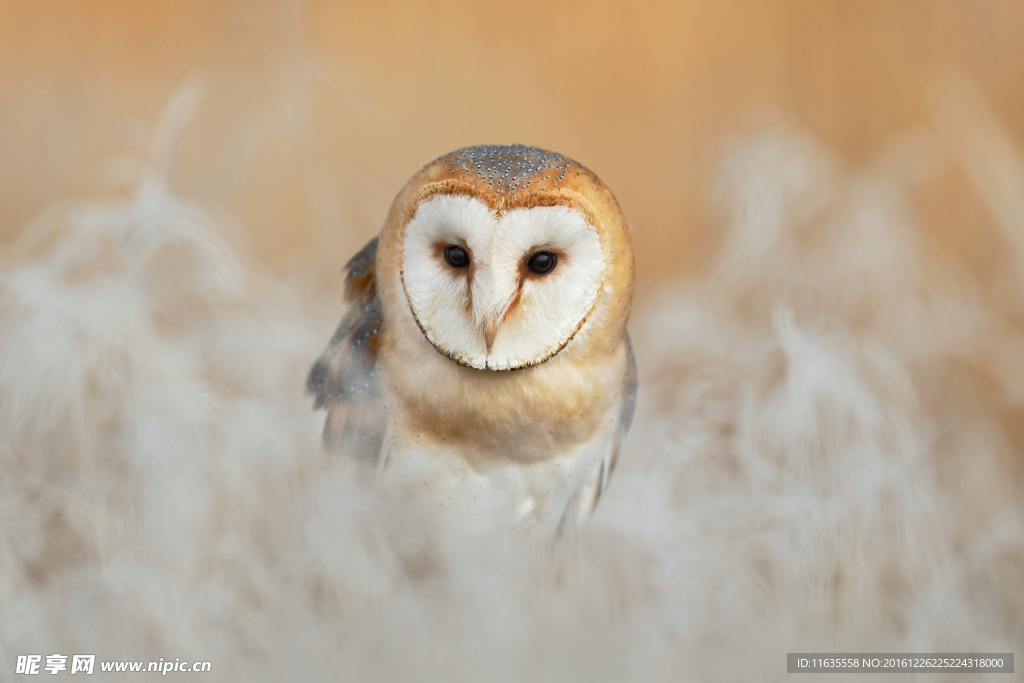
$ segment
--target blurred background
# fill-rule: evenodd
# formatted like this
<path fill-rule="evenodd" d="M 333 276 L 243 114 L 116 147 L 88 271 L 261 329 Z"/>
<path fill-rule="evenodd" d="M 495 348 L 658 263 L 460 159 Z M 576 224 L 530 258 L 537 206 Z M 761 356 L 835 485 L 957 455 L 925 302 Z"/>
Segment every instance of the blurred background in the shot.
<path fill-rule="evenodd" d="M 536 681 L 784 680 L 785 652 L 1008 652 L 1024 641 L 1024 4 L 1017 0 L 680 0 L 672 3 L 251 0 L 0 0 L 0 682 L 10 680 L 17 654 L 95 653 L 98 660 L 209 660 L 215 671 L 201 680 Z M 380 228 L 392 199 L 418 167 L 458 146 L 519 142 L 562 152 L 593 169 L 616 194 L 632 227 L 639 285 L 630 330 L 641 372 L 638 409 L 609 489 L 583 533 L 561 539 L 469 533 L 456 506 L 370 484 L 351 459 L 326 456 L 319 444 L 323 419 L 301 387 L 342 314 L 340 267 Z"/>
<path fill-rule="evenodd" d="M 502 3 L 388 0 L 370 3 L 305 0 L 46 0 L 3 0 L 0 11 L 0 240 L 7 242 L 51 201 L 96 193 L 102 164 L 115 151 L 147 144 L 150 128 L 174 89 L 191 73 L 201 77 L 207 96 L 183 134 L 168 175 L 181 194 L 225 207 L 242 220 L 260 260 L 277 269 L 316 268 L 333 274 L 355 249 L 379 229 L 393 196 L 420 165 L 452 149 L 473 144 L 517 142 L 564 152 L 597 172 L 616 193 L 634 230 L 641 293 L 705 262 L 716 246 L 715 219 L 707 210 L 705 185 L 726 137 L 766 111 L 781 113 L 856 164 L 866 162 L 891 136 L 928 121 L 928 88 L 946 69 L 959 68 L 977 85 L 1015 141 L 1024 140 L 1024 5 L 1014 0 L 979 3 L 947 0 L 691 1 L 630 3 L 584 0 Z M 985 219 L 979 204 L 950 166 L 916 198 L 932 229 L 974 265 L 999 256 L 999 246 L 955 227 Z"/>

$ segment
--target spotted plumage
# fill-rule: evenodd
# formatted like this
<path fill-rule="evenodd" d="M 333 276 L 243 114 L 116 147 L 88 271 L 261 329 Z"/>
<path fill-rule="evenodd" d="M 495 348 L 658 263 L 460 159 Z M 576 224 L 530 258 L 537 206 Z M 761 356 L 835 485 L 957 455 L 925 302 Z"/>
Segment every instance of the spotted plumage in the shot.
<path fill-rule="evenodd" d="M 483 499 L 518 529 L 576 524 L 592 511 L 617 460 L 623 434 L 631 422 L 636 396 L 636 368 L 626 329 L 633 287 L 633 259 L 628 230 L 614 196 L 592 172 L 564 155 L 519 145 L 470 147 L 452 152 L 423 167 L 398 195 L 381 232 L 347 265 L 346 294 L 351 308 L 309 375 L 308 389 L 328 412 L 324 442 L 331 448 L 374 462 L 383 482 L 409 486 L 418 482 L 456 506 Z"/>

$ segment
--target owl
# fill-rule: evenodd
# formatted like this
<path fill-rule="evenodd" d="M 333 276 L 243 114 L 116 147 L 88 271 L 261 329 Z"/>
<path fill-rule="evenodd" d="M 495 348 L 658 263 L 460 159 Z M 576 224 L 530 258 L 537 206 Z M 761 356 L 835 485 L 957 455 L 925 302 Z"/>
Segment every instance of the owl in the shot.
<path fill-rule="evenodd" d="M 327 408 L 324 444 L 372 463 L 379 481 L 430 492 L 440 505 L 476 513 L 482 505 L 517 530 L 540 527 L 558 530 L 586 521 L 607 485 L 633 415 L 637 390 L 636 365 L 626 327 L 632 299 L 634 264 L 629 232 L 615 197 L 593 172 L 563 155 L 522 145 L 469 147 L 452 152 L 424 166 L 396 196 L 382 230 L 346 266 L 346 296 L 351 306 L 307 380 L 317 408 Z"/>

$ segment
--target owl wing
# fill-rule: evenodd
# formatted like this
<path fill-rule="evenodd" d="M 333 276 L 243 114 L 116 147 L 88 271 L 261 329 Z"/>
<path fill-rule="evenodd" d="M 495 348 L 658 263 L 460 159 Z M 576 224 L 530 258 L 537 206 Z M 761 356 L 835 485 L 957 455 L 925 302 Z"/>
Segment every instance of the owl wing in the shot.
<path fill-rule="evenodd" d="M 596 505 L 598 499 L 607 485 L 610 476 L 616 466 L 623 438 L 630 428 L 635 411 L 638 389 L 638 377 L 636 361 L 628 331 L 625 336 L 625 344 L 627 352 L 627 366 L 622 385 L 621 402 L 621 409 L 618 426 L 615 430 L 606 458 L 602 463 L 600 473 L 594 489 L 592 508 Z"/>
<path fill-rule="evenodd" d="M 310 370 L 306 385 L 307 392 L 315 396 L 314 409 L 327 408 L 323 439 L 328 450 L 346 453 L 370 462 L 375 461 L 379 455 L 387 419 L 387 413 L 379 379 L 377 360 L 381 330 L 383 322 L 380 302 L 377 296 L 375 269 L 378 240 L 376 236 L 346 264 L 345 298 L 351 305 L 324 352 Z"/>
<path fill-rule="evenodd" d="M 577 491 L 569 500 L 558 527 L 558 533 L 561 534 L 570 528 L 577 526 L 593 513 L 616 465 L 621 448 L 623 438 L 631 426 L 635 411 L 638 389 L 638 376 L 636 362 L 630 339 L 627 332 L 625 339 L 627 354 L 627 364 L 620 395 L 618 422 L 613 429 L 612 435 L 604 447 L 604 453 L 596 478 L 592 484 L 588 482 L 583 489 Z"/>
<path fill-rule="evenodd" d="M 623 382 L 623 405 L 621 421 L 621 433 L 625 434 L 630 429 L 635 411 L 638 389 L 638 374 L 636 361 L 630 338 L 627 331 L 625 338 L 628 357 L 627 367 Z M 611 467 L 614 467 L 614 460 Z"/>

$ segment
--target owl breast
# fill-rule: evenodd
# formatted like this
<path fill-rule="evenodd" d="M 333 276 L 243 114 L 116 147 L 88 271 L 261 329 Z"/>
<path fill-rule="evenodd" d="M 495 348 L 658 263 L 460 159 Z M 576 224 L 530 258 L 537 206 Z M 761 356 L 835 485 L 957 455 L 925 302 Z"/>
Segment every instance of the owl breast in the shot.
<path fill-rule="evenodd" d="M 430 438 L 398 416 L 389 431 L 388 459 L 380 480 L 383 485 L 396 489 L 403 495 L 423 496 L 427 501 L 426 510 L 439 516 L 452 512 L 486 530 L 506 526 L 512 531 L 542 530 L 549 533 L 582 522 L 592 511 L 609 472 L 611 451 L 618 426 L 617 413 L 619 406 L 609 409 L 589 438 L 569 445 L 553 456 L 549 450 L 544 457 L 526 461 L 495 456 L 494 452 L 472 451 Z"/>

